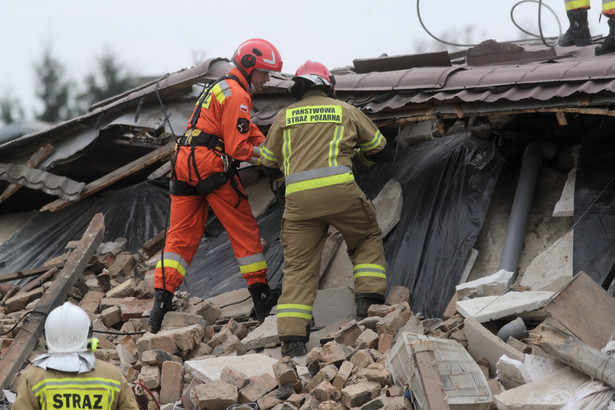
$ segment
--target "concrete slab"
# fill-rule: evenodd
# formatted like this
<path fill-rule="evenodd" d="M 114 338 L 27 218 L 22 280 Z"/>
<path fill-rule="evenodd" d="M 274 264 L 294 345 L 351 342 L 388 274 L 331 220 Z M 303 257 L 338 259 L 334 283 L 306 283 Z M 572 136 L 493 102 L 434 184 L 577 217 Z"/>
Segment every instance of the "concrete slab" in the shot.
<path fill-rule="evenodd" d="M 223 293 L 214 297 L 204 300 L 210 302 L 215 306 L 222 309 L 217 321 L 227 320 L 236 317 L 249 317 L 251 311 L 253 307 L 253 303 L 248 290 L 247 287 L 240 289 Z"/>
<path fill-rule="evenodd" d="M 576 165 L 581 146 L 579 145 L 573 147 L 572 154 L 575 166 L 569 173 L 560 197 L 559 201 L 555 204 L 553 212 L 553 217 L 572 217 L 574 214 L 574 198 L 576 178 L 576 174 L 577 170 Z"/>
<path fill-rule="evenodd" d="M 567 285 L 573 279 L 573 241 L 574 231 L 571 230 L 540 254 L 532 261 L 523 274 L 519 282 L 521 285 L 530 287 L 533 291 L 558 291 Z"/>
<path fill-rule="evenodd" d="M 259 216 L 263 213 L 276 201 L 275 196 L 271 188 L 269 178 L 263 177 L 244 187 L 250 206 L 255 217 Z"/>
<path fill-rule="evenodd" d="M 538 309 L 544 306 L 554 294 L 554 292 L 542 291 L 532 291 L 528 292 L 509 292 L 503 295 L 497 296 L 487 296 L 456 302 L 457 310 L 461 314 L 466 318 L 472 318 L 479 322 L 484 322 Z"/>
<path fill-rule="evenodd" d="M 576 372 L 569 367 L 565 367 L 543 378 L 503 392 L 493 398 L 498 410 L 556 410 L 568 403 L 577 388 L 590 379 L 586 375 Z"/>
<path fill-rule="evenodd" d="M 226 356 L 207 358 L 192 359 L 184 362 L 185 369 L 196 378 L 206 383 L 221 379 L 220 375 L 223 369 L 227 367 L 244 374 L 250 378 L 257 377 L 267 373 L 275 377 L 272 366 L 277 360 L 262 354 L 248 354 L 239 356 Z"/>
<path fill-rule="evenodd" d="M 399 221 L 403 205 L 403 195 L 401 184 L 397 181 L 390 179 L 384 186 L 379 193 L 377 197 L 373 200 L 373 204 L 376 209 L 377 221 L 384 238 L 392 230 Z"/>
<path fill-rule="evenodd" d="M 468 345 L 467 349 L 471 356 L 476 360 L 485 359 L 488 361 L 491 375 L 495 377 L 496 371 L 496 364 L 501 356 L 505 354 L 509 357 L 520 361 L 524 361 L 524 354 L 513 347 L 504 342 L 474 319 L 471 318 L 464 321 L 464 332 L 468 341 Z"/>
<path fill-rule="evenodd" d="M 314 305 L 313 316 L 316 326 L 321 327 L 330 325 L 340 319 L 355 315 L 356 311 L 356 305 L 354 297 L 354 289 L 350 287 L 341 287 L 332 289 L 318 290 Z"/>

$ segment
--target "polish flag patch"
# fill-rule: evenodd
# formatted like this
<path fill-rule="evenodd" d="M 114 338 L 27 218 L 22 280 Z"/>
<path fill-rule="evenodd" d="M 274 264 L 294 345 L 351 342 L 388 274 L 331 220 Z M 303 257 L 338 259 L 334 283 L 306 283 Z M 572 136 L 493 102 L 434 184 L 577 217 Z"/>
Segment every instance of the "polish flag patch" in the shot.
<path fill-rule="evenodd" d="M 249 111 L 248 106 L 241 104 L 240 107 L 240 111 L 245 112 L 243 113 L 248 113 Z"/>

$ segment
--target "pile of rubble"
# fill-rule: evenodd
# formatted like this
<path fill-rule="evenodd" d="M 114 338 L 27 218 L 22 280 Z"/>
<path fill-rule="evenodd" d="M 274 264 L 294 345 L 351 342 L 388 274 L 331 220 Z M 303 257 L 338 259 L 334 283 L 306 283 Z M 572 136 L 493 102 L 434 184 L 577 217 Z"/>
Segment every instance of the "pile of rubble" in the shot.
<path fill-rule="evenodd" d="M 531 407 L 558 408 L 572 400 L 582 404 L 582 396 L 608 404 L 613 396 L 613 373 L 609 355 L 598 350 L 606 345 L 615 326 L 615 304 L 612 297 L 582 273 L 567 283 L 561 292 L 532 291 L 528 288 L 500 286 L 507 278 L 500 275 L 461 285 L 442 318 L 425 318 L 411 312 L 409 289 L 397 286 L 390 288 L 385 305 L 372 305 L 367 318 L 357 322 L 352 315 L 355 309 L 352 289 L 341 288 L 319 291 L 314 312 L 317 327 L 312 331 L 306 357 L 281 357 L 274 312 L 262 323 L 250 319 L 252 304 L 246 288 L 203 300 L 180 291 L 173 297 L 174 310 L 166 315 L 160 332 L 153 334 L 144 331 L 153 295 L 153 269 L 159 257 L 163 235 L 158 235 L 133 254 L 124 251 L 125 240 L 99 244 L 68 291 L 67 299 L 82 307 L 92 317 L 94 334 L 100 342 L 95 356 L 118 366 L 132 385 L 142 408 L 183 409 L 225 409 L 243 403 L 245 408 L 272 409 L 394 409 L 417 408 L 518 409 Z M 36 308 L 70 261 L 70 254 L 84 241 L 67 244 L 66 254 L 48 262 L 48 270 L 24 286 L 1 285 L 0 330 L 2 359 L 24 325 L 23 317 Z M 41 335 L 27 362 L 45 351 L 45 342 Z M 11 401 L 20 375 L 2 393 Z M 508 325 L 515 320 L 523 326 Z"/>

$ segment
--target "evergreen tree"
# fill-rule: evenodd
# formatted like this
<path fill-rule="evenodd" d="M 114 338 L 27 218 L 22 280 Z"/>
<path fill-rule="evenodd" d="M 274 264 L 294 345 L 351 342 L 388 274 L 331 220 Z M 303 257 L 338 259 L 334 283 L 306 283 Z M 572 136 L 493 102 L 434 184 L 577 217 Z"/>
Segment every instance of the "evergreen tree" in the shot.
<path fill-rule="evenodd" d="M 5 125 L 18 121 L 22 120 L 24 116 L 24 112 L 22 107 L 19 101 L 11 95 L 9 91 L 5 90 L 2 96 L 0 96 L 0 121 Z"/>
<path fill-rule="evenodd" d="M 113 54 L 107 50 L 97 60 L 97 67 L 96 71 L 88 73 L 85 78 L 85 91 L 79 95 L 78 100 L 80 107 L 85 108 L 108 98 L 113 97 L 135 87 L 137 83 L 137 76 L 121 65 Z"/>
<path fill-rule="evenodd" d="M 36 89 L 36 96 L 42 101 L 43 107 L 43 111 L 36 115 L 37 119 L 52 123 L 56 123 L 70 118 L 72 114 L 69 104 L 71 82 L 65 79 L 65 69 L 62 63 L 52 54 L 51 48 L 49 45 L 45 50 L 40 62 L 34 65 L 35 72 L 39 83 Z"/>

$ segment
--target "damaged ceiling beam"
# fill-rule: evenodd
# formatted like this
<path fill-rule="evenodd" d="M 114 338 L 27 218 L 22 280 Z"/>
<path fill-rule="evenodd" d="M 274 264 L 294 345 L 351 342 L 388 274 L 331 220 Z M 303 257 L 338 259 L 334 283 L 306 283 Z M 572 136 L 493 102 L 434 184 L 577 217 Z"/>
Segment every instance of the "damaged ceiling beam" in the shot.
<path fill-rule="evenodd" d="M 110 173 L 86 185 L 80 197 L 82 199 L 95 193 L 150 165 L 162 160 L 166 160 L 175 148 L 175 143 L 173 140 L 161 147 L 136 160 L 129 163 Z M 54 212 L 69 206 L 73 201 L 56 200 L 44 206 L 39 210 L 42 212 L 47 211 Z"/>
<path fill-rule="evenodd" d="M 615 110 L 602 109 L 596 108 L 560 108 L 556 107 L 546 108 L 517 109 L 497 110 L 486 111 L 464 110 L 461 107 L 454 105 L 451 112 L 436 112 L 427 114 L 409 115 L 400 112 L 395 119 L 384 120 L 380 122 L 376 116 L 370 116 L 371 119 L 378 122 L 379 127 L 395 127 L 409 125 L 423 121 L 432 120 L 455 119 L 462 118 L 463 114 L 466 116 L 474 116 L 511 115 L 536 114 L 545 113 L 555 113 L 559 124 L 562 125 L 567 125 L 567 121 L 565 115 L 566 113 L 573 114 L 615 117 Z M 390 112 L 387 117 L 391 117 Z"/>

